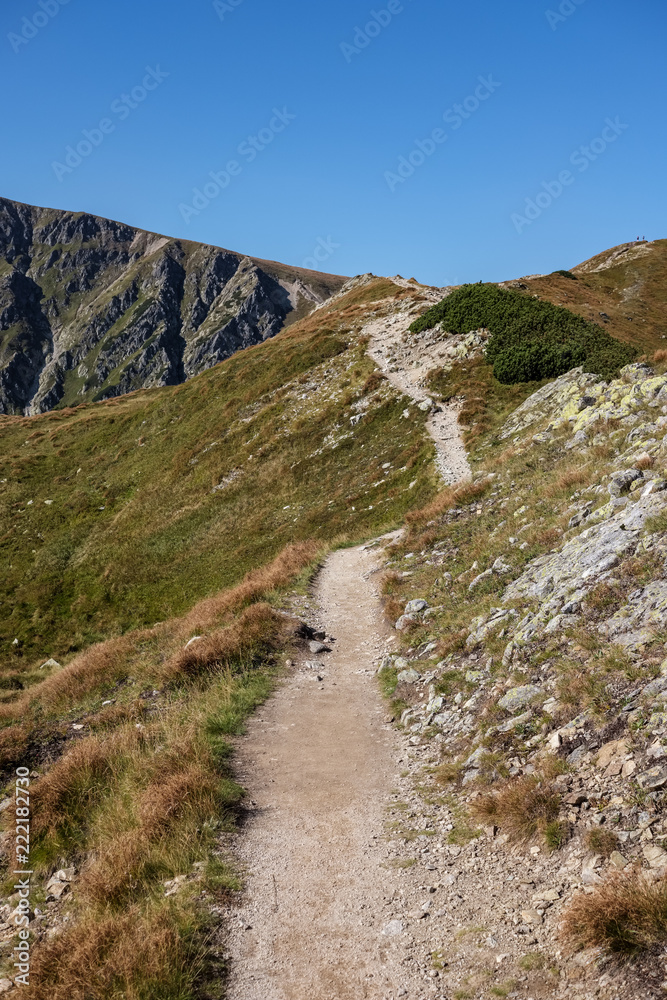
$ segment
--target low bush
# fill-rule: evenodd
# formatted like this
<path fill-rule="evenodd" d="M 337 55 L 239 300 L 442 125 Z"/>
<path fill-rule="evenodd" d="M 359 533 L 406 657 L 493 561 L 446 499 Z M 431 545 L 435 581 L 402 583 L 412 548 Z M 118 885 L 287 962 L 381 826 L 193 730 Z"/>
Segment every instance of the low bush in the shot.
<path fill-rule="evenodd" d="M 614 377 L 621 367 L 638 356 L 635 348 L 614 339 L 601 326 L 592 323 L 562 307 L 493 285 L 481 284 L 463 286 L 428 311 L 411 325 L 411 332 L 418 333 L 440 324 L 450 333 L 463 334 L 484 327 L 491 332 L 486 352 L 487 361 L 493 365 L 494 377 L 503 384 L 515 384 L 557 377 L 580 365 L 588 371 L 606 378 Z"/>

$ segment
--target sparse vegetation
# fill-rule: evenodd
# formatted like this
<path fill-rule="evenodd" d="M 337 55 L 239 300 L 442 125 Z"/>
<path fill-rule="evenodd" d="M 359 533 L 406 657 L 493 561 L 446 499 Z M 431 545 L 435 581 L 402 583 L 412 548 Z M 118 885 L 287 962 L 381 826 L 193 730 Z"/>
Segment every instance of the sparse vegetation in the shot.
<path fill-rule="evenodd" d="M 558 815 L 560 807 L 560 797 L 550 784 L 538 776 L 531 776 L 510 779 L 498 790 L 488 795 L 482 796 L 473 803 L 472 812 L 477 819 L 489 823 L 496 823 L 515 840 L 528 840 L 540 834 L 553 842 L 556 833 L 552 826 Z M 561 846 L 550 842 L 549 846 Z"/>
<path fill-rule="evenodd" d="M 632 871 L 610 875 L 590 893 L 578 895 L 564 915 L 563 935 L 566 941 L 575 948 L 601 947 L 614 954 L 631 955 L 667 941 L 667 881 L 649 882 L 642 872 Z"/>

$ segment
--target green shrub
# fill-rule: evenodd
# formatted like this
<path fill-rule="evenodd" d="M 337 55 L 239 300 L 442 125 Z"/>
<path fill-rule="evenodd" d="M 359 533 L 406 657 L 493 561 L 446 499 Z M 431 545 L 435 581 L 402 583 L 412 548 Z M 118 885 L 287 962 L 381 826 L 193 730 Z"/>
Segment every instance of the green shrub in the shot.
<path fill-rule="evenodd" d="M 411 332 L 418 333 L 440 324 L 451 333 L 464 334 L 479 328 L 487 328 L 491 333 L 486 352 L 487 361 L 492 364 L 495 377 L 503 384 L 513 384 L 557 377 L 580 365 L 588 371 L 606 378 L 615 377 L 621 367 L 636 358 L 636 348 L 613 339 L 600 325 L 592 323 L 562 307 L 493 285 L 478 284 L 463 286 L 424 314 L 411 325 Z"/>
<path fill-rule="evenodd" d="M 568 270 L 563 269 L 559 269 L 555 271 L 554 270 L 553 274 L 568 278 L 574 280 L 578 280 L 576 275 Z"/>

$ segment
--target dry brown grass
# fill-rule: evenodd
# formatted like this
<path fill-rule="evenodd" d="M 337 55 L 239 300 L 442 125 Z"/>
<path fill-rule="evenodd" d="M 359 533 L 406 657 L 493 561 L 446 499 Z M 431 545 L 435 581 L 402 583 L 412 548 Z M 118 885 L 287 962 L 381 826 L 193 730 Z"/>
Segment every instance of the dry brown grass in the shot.
<path fill-rule="evenodd" d="M 92 736 L 76 744 L 47 771 L 34 785 L 32 826 L 34 835 L 55 834 L 64 822 L 76 820 L 83 822 L 92 805 L 96 805 L 106 784 L 113 777 L 116 763 L 121 756 L 135 748 L 141 737 L 136 730 L 126 729 L 104 737 Z"/>
<path fill-rule="evenodd" d="M 185 615 L 176 621 L 176 632 L 179 638 L 193 635 L 206 630 L 221 620 L 225 615 L 236 612 L 273 591 L 289 584 L 309 565 L 316 559 L 321 549 L 321 543 L 310 541 L 287 546 L 271 563 L 266 566 L 249 572 L 237 586 L 198 603 Z"/>
<path fill-rule="evenodd" d="M 207 630 L 226 616 L 230 616 L 273 591 L 286 586 L 317 558 L 322 543 L 304 542 L 287 546 L 268 566 L 249 572 L 237 586 L 198 603 L 185 615 L 160 624 L 151 629 L 137 630 L 92 646 L 79 654 L 64 668 L 21 694 L 16 700 L 0 705 L 0 722 L 21 718 L 37 705 L 48 710 L 59 710 L 70 707 L 103 686 L 110 686 L 126 677 L 132 662 L 138 659 L 140 644 L 156 642 L 173 654 L 168 663 L 182 662 L 185 669 L 197 659 L 186 655 L 181 661 L 177 649 L 185 639 Z M 211 635 L 209 649 L 213 660 L 216 639 Z M 253 625 L 247 618 L 243 623 Z"/>
<path fill-rule="evenodd" d="M 71 928 L 67 928 L 56 938 L 38 947 L 33 955 L 30 983 L 23 994 L 27 1000 L 95 1000 L 100 997 L 121 997 L 125 1000 L 155 1000 L 162 997 L 183 997 L 191 995 L 191 988 L 203 966 L 203 957 L 198 957 L 196 945 L 190 938 L 187 926 L 179 925 L 178 914 L 165 909 L 143 915 L 134 907 L 127 913 L 98 918 L 91 917 Z"/>
<path fill-rule="evenodd" d="M 561 935 L 574 949 L 600 947 L 612 953 L 630 955 L 667 941 L 667 880 L 652 883 L 636 868 L 626 872 L 612 874 L 590 893 L 577 895 L 564 915 Z"/>
<path fill-rule="evenodd" d="M 655 351 L 652 357 L 652 361 L 657 364 L 661 364 L 667 362 L 667 349 L 660 349 Z"/>
<path fill-rule="evenodd" d="M 572 490 L 591 483 L 596 478 L 597 472 L 593 467 L 587 464 L 579 465 L 572 464 L 566 468 L 550 483 L 543 489 L 544 495 L 553 498 L 559 498 L 570 493 Z"/>
<path fill-rule="evenodd" d="M 646 455 L 641 457 L 634 463 L 634 467 L 640 470 L 645 470 L 653 468 L 655 463 L 655 459 L 648 455 Z"/>
<path fill-rule="evenodd" d="M 502 788 L 492 794 L 483 796 L 474 802 L 472 810 L 474 816 L 489 823 L 495 823 L 509 834 L 512 839 L 524 842 L 539 833 L 546 834 L 549 826 L 556 820 L 559 812 L 561 799 L 553 787 L 536 775 L 529 775 L 509 780 Z"/>
<path fill-rule="evenodd" d="M 594 853 L 607 858 L 615 851 L 619 849 L 619 839 L 613 831 L 605 829 L 601 827 L 596 827 L 588 831 L 585 837 L 585 842 L 587 847 Z"/>
<path fill-rule="evenodd" d="M 288 619 L 278 614 L 269 604 L 259 603 L 246 608 L 237 620 L 227 627 L 214 632 L 175 654 L 161 668 L 162 679 L 166 682 L 188 681 L 203 675 L 224 670 L 245 660 L 250 661 L 276 650 L 284 643 L 288 635 Z"/>
<path fill-rule="evenodd" d="M 416 511 L 410 512 L 406 515 L 406 521 L 412 527 L 423 525 L 455 507 L 469 504 L 483 495 L 491 485 L 492 480 L 484 479 L 477 483 L 463 481 L 439 493 L 426 507 Z"/>

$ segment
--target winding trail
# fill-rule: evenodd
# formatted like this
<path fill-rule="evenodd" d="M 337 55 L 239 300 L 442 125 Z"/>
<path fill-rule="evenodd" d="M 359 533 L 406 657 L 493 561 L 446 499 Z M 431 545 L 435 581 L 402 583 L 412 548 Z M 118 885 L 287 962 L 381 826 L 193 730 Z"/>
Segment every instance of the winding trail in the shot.
<path fill-rule="evenodd" d="M 318 583 L 318 598 L 326 634 L 336 637 L 332 652 L 318 658 L 319 670 L 302 663 L 296 672 L 253 719 L 237 750 L 237 775 L 251 796 L 253 809 L 238 846 L 247 875 L 242 907 L 232 911 L 230 1000 L 382 1000 L 401 996 L 422 997 L 422 982 L 409 984 L 409 974 L 400 961 L 405 958 L 405 940 L 383 931 L 394 915 L 394 896 L 401 874 L 387 865 L 388 851 L 384 838 L 385 811 L 401 757 L 396 734 L 382 721 L 385 712 L 373 673 L 386 634 L 374 574 L 379 564 L 377 549 L 357 548 L 337 551 L 327 561 Z"/>
<path fill-rule="evenodd" d="M 369 337 L 368 353 L 389 381 L 416 404 L 430 402 L 430 396 L 425 387 L 426 376 L 430 370 L 440 367 L 446 355 L 443 343 L 427 344 L 406 338 L 408 328 L 415 317 L 415 312 L 395 312 L 387 319 L 376 319 L 365 325 L 362 333 Z M 447 485 L 471 478 L 472 474 L 458 424 L 458 408 L 451 404 L 444 404 L 431 411 L 427 421 L 427 429 L 436 446 L 436 464 L 439 474 Z M 445 290 L 433 295 L 433 301 L 440 301 Z"/>

